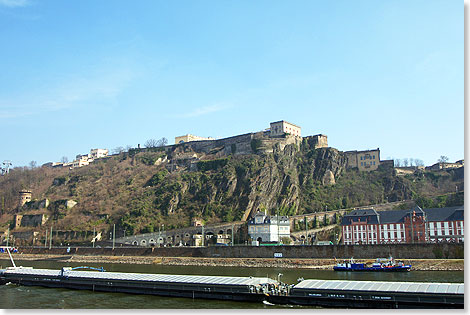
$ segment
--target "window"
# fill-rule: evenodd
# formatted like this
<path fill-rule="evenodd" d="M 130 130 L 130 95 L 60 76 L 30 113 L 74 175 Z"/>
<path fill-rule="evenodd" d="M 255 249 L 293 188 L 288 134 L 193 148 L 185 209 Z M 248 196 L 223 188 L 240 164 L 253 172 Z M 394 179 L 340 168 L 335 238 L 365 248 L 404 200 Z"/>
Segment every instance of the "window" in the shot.
<path fill-rule="evenodd" d="M 363 157 L 361 155 L 360 159 L 363 160 Z"/>

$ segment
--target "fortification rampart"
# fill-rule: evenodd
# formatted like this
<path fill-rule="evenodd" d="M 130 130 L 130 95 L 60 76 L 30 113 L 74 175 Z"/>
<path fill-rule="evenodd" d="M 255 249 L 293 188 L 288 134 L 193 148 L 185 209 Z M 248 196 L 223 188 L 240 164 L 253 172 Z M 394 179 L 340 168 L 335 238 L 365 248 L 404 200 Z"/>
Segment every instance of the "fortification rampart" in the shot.
<path fill-rule="evenodd" d="M 277 138 L 271 138 L 263 132 L 258 132 L 256 133 L 251 133 L 215 140 L 208 140 L 188 142 L 174 145 L 167 148 L 167 152 L 195 152 L 209 154 L 214 154 L 220 156 L 227 156 L 231 154 L 235 155 L 261 153 L 272 153 L 276 145 L 279 145 L 282 151 L 286 145 L 292 144 L 296 144 L 300 145 L 302 138 L 289 135 L 285 135 Z M 259 146 L 254 153 L 252 142 L 253 138 L 260 141 Z"/>

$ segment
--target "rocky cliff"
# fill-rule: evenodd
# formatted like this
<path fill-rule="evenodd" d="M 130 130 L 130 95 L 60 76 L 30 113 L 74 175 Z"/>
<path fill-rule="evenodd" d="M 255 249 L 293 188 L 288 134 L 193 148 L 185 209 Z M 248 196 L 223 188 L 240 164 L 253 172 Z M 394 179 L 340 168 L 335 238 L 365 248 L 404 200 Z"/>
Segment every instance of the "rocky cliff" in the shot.
<path fill-rule="evenodd" d="M 264 137 L 261 133 L 229 138 L 225 141 L 202 141 L 146 150 L 133 150 L 105 159 L 99 160 L 88 166 L 73 170 L 42 168 L 32 170 L 16 169 L 0 180 L 0 196 L 5 196 L 0 225 L 7 226 L 16 213 L 26 214 L 31 212 L 47 214 L 56 229 L 83 231 L 107 229 L 115 223 L 121 234 L 152 232 L 162 227 L 171 228 L 188 226 L 195 218 L 210 223 L 224 221 L 245 220 L 258 210 L 285 215 L 292 215 L 407 199 L 429 187 L 427 178 L 396 177 L 391 167 L 383 167 L 371 172 L 360 172 L 355 169 L 346 169 L 346 157 L 342 152 L 332 148 L 318 148 L 315 138 L 307 137 L 301 140 L 293 137 L 274 139 Z M 33 203 L 17 208 L 14 192 L 26 187 L 31 189 L 35 200 L 49 199 L 54 206 L 61 200 L 73 200 L 78 203 L 72 208 L 56 206 L 31 209 Z M 452 177 L 437 179 L 437 191 L 446 191 L 456 179 Z"/>

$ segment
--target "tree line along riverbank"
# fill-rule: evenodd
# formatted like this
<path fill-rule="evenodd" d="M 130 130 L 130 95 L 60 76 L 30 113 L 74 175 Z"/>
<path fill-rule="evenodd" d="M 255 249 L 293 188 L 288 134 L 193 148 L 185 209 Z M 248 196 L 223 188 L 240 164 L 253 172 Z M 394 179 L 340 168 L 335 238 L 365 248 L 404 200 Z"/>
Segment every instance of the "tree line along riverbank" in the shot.
<path fill-rule="evenodd" d="M 222 258 L 178 257 L 133 256 L 73 255 L 24 254 L 18 253 L 13 255 L 13 259 L 18 260 L 47 261 L 49 260 L 66 263 L 74 262 L 85 263 L 111 263 L 134 264 L 158 264 L 172 266 L 205 266 L 228 267 L 280 268 L 300 268 L 324 270 L 331 270 L 336 263 L 335 259 L 315 259 L 279 258 Z M 411 270 L 430 271 L 464 271 L 464 259 L 403 259 L 404 262 L 413 266 Z M 376 260 L 372 258 L 370 259 L 355 259 L 360 263 L 366 262 L 371 263 Z M 8 254 L 4 253 L 0 255 L 0 259 L 9 260 Z"/>

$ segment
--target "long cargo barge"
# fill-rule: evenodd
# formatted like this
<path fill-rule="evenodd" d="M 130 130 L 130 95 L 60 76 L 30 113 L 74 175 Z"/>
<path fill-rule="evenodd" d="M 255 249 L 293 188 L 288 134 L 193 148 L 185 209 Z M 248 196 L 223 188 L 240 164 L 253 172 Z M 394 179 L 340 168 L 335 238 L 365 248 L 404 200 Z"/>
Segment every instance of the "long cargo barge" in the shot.
<path fill-rule="evenodd" d="M 5 270 L 0 270 L 0 282 L 57 288 L 80 289 L 93 291 L 144 294 L 179 297 L 216 299 L 240 301 L 249 301 L 260 302 L 266 299 L 266 293 L 272 291 L 276 281 L 269 278 L 251 277 L 200 276 L 192 275 L 149 274 L 137 273 L 106 272 L 90 271 L 80 271 L 64 268 L 60 270 L 38 269 L 19 267 L 14 268 L 10 267 Z"/>
<path fill-rule="evenodd" d="M 366 308 L 464 308 L 464 283 L 442 283 L 408 282 L 362 281 L 332 280 L 304 280 L 292 287 L 289 296 L 289 302 L 298 305 L 314 305 L 326 307 Z"/>
<path fill-rule="evenodd" d="M 131 273 L 113 272 L 87 271 L 79 271 L 69 267 L 65 267 L 60 270 L 42 269 L 34 269 L 30 267 L 10 267 L 0 271 L 0 284 L 12 283 L 22 285 L 89 290 L 94 291 L 146 294 L 174 297 L 199 298 L 241 301 L 261 302 L 265 301 L 274 304 L 283 304 L 344 308 L 464 308 L 464 283 L 458 283 L 379 282 L 371 281 L 313 280 L 302 280 L 293 286 L 265 277 L 238 277 Z"/>

